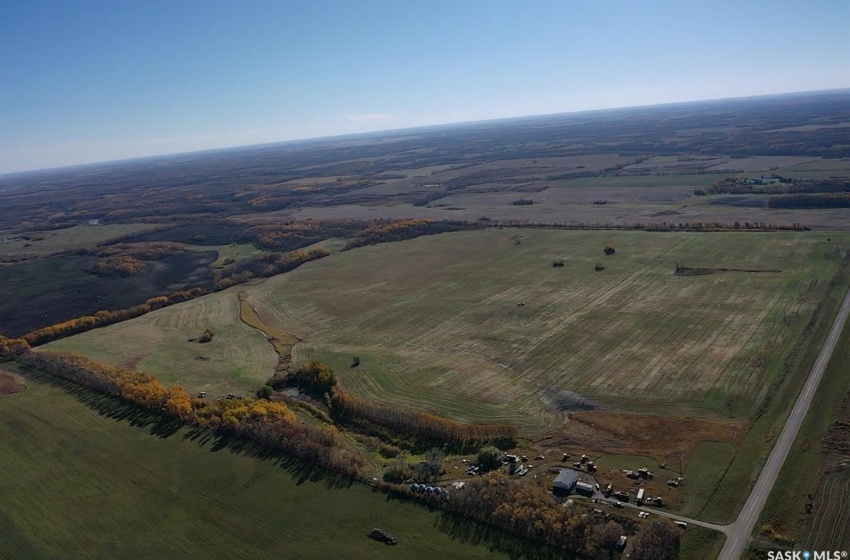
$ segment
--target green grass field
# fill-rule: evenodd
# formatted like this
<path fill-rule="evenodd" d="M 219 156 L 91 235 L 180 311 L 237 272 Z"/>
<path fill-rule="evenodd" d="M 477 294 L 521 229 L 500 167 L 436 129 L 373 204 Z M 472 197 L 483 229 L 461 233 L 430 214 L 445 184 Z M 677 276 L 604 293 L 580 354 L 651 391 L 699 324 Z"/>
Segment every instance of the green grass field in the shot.
<path fill-rule="evenodd" d="M 211 397 L 232 392 L 241 393 L 257 388 L 273 374 L 277 361 L 277 355 L 262 333 L 240 321 L 237 291 L 228 290 L 158 310 L 136 319 L 95 330 L 49 344 L 46 349 L 72 351 L 112 364 L 125 366 L 154 375 L 164 382 L 181 384 L 190 391 L 208 391 Z M 216 333 L 211 342 L 203 344 L 187 341 L 201 335 L 208 327 Z"/>
<path fill-rule="evenodd" d="M 240 288 L 266 324 L 273 324 L 305 341 L 293 349 L 296 363 L 318 358 L 332 365 L 345 388 L 365 398 L 428 410 L 463 420 L 506 420 L 533 434 L 558 421 L 559 416 L 539 398 L 566 390 L 623 409 L 745 417 L 771 378 L 792 340 L 797 339 L 837 267 L 839 246 L 847 242 L 847 235 L 814 233 L 662 233 L 594 231 L 513 230 L 505 229 L 437 235 L 343 252 L 303 266 L 293 272 Z M 184 342 L 208 326 L 223 333 L 234 326 L 248 338 L 242 349 L 265 342 L 238 322 L 235 293 L 227 292 L 158 311 L 140 319 L 66 339 L 49 347 L 78 351 L 113 363 L 141 358 L 139 369 L 196 389 L 211 364 L 194 359 L 208 349 Z M 677 261 L 689 267 L 781 270 L 777 272 L 726 272 L 679 278 L 672 273 Z M 616 255 L 605 257 L 601 250 L 610 241 L 617 249 Z M 270 368 L 251 374 L 241 376 L 262 381 Z M 566 260 L 563 269 L 550 266 L 554 257 Z M 362 359 L 358 369 L 348 367 L 354 355 Z M 595 273 L 596 262 L 606 267 Z"/>
<path fill-rule="evenodd" d="M 130 422 L 108 418 L 84 403 L 102 410 L 117 406 L 117 401 L 76 388 L 73 396 L 44 377 L 29 378 L 27 392 L 0 398 L 0 522 L 0 558 L 135 559 L 143 558 L 184 559 L 342 558 L 407 559 L 452 558 L 472 559 L 509 557 L 489 550 L 486 536 L 478 547 L 467 542 L 476 532 L 474 528 L 418 506 L 392 500 L 361 485 L 340 485 L 328 480 L 310 481 L 270 460 L 262 460 L 186 439 L 183 429 L 165 438 L 151 435 L 155 425 L 131 426 Z M 391 547 L 366 539 L 366 532 L 377 526 L 399 537 L 400 545 Z M 528 546 L 503 536 L 507 548 Z"/>
<path fill-rule="evenodd" d="M 43 255 L 83 247 L 88 247 L 123 236 L 151 230 L 161 226 L 161 224 L 147 224 L 130 223 L 126 224 L 81 225 L 53 231 L 34 231 L 26 234 L 34 239 L 29 240 L 12 238 L 8 241 L 0 243 L 0 257 L 19 254 Z"/>

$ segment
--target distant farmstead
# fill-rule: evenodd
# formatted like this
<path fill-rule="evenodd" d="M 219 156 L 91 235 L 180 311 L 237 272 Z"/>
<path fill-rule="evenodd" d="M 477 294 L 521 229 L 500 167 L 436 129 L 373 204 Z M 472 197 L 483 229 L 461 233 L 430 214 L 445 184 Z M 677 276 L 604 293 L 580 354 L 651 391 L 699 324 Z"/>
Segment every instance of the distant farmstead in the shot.
<path fill-rule="evenodd" d="M 562 469 L 554 481 L 553 492 L 556 496 L 565 496 L 570 494 L 575 487 L 579 480 L 579 474 L 577 471 L 570 469 Z"/>

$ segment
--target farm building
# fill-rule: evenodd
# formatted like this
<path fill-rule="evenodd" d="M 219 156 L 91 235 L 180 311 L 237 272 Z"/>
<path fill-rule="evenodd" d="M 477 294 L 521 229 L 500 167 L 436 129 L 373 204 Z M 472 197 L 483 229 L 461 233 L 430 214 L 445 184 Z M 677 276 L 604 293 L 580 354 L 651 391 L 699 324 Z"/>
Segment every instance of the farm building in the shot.
<path fill-rule="evenodd" d="M 583 482 L 577 482 L 575 485 L 575 491 L 579 494 L 587 496 L 592 496 L 594 492 L 594 487 L 592 484 Z"/>
<path fill-rule="evenodd" d="M 570 469 L 562 469 L 555 479 L 553 486 L 553 493 L 557 496 L 566 496 L 574 489 L 579 479 L 579 474 L 577 471 Z"/>

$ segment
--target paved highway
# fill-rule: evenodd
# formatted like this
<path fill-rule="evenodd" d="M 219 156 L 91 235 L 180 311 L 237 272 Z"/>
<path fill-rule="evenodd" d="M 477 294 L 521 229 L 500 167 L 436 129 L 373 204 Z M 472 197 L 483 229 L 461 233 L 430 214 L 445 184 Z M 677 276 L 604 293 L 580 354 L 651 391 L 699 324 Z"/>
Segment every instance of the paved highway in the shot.
<path fill-rule="evenodd" d="M 812 402 L 818 386 L 850 312 L 850 291 L 847 292 L 830 331 L 810 372 L 809 376 L 799 397 L 748 499 L 735 522 L 728 527 L 726 542 L 717 560 L 737 560 L 742 556 L 760 514 L 773 487 L 782 466 L 799 431 L 801 425 Z"/>

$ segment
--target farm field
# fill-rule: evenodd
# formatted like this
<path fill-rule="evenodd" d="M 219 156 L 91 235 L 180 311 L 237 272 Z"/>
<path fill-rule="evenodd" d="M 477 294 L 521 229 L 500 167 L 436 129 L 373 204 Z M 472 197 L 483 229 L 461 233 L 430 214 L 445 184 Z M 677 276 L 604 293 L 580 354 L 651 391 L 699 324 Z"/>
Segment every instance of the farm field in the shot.
<path fill-rule="evenodd" d="M 254 390 L 271 376 L 277 363 L 277 355 L 261 332 L 241 322 L 239 315 L 238 291 L 227 290 L 158 310 L 133 320 L 94 330 L 48 344 L 45 349 L 72 351 L 112 364 L 123 366 L 153 375 L 165 383 L 182 385 L 191 392 L 203 390 L 209 392 L 211 397 L 233 392 L 240 394 Z M 209 343 L 189 342 L 189 339 L 200 337 L 206 328 L 213 329 L 214 336 Z"/>
<path fill-rule="evenodd" d="M 81 247 L 92 246 L 127 235 L 148 231 L 163 226 L 159 224 L 148 224 L 126 223 L 128 224 L 79 225 L 68 228 L 50 231 L 33 231 L 23 235 L 19 234 L 6 236 L 0 233 L 0 258 L 18 255 L 39 256 L 64 251 Z"/>
<path fill-rule="evenodd" d="M 292 349 L 295 363 L 318 359 L 332 366 L 346 389 L 364 398 L 418 408 L 465 421 L 509 421 L 531 435 L 561 424 L 564 411 L 601 405 L 623 410 L 745 418 L 770 380 L 789 345 L 801 332 L 837 267 L 846 235 L 806 233 L 667 233 L 504 229 L 438 235 L 342 252 L 239 290 L 264 323 L 304 341 Z M 227 291 L 154 312 L 144 317 L 65 339 L 46 346 L 132 367 L 193 390 L 249 390 L 272 374 L 274 355 L 264 336 L 239 321 L 237 292 Z M 695 276 L 676 276 L 673 271 L 677 261 L 687 267 L 762 270 L 758 272 L 727 271 Z M 218 334 L 207 346 L 185 342 L 210 327 Z M 612 257 L 601 254 L 608 242 L 617 248 Z M 349 368 L 353 355 L 362 358 L 359 368 Z M 564 258 L 564 268 L 551 267 L 555 258 Z M 596 262 L 606 268 L 595 273 Z"/>
<path fill-rule="evenodd" d="M 553 412 L 568 410 L 579 397 L 620 408 L 740 416 L 748 414 L 791 340 L 798 336 L 836 269 L 844 237 L 807 233 L 718 233 L 575 232 L 507 229 L 441 235 L 347 251 L 246 289 L 247 299 L 268 323 L 275 323 L 304 341 L 293 349 L 296 362 L 320 359 L 333 366 L 346 389 L 366 398 L 419 407 L 464 420 L 504 419 L 533 430 L 551 421 Z M 722 272 L 701 276 L 680 277 L 672 274 L 677 261 L 688 267 L 773 270 L 781 272 Z M 601 252 L 606 243 L 613 243 L 617 254 L 606 258 Z M 357 369 L 347 367 L 354 354 L 362 359 Z M 554 258 L 564 258 L 564 268 L 552 268 Z M 596 262 L 606 267 L 595 273 Z"/>
<path fill-rule="evenodd" d="M 800 547 L 817 550 L 847 550 L 850 546 L 850 520 L 848 516 L 850 500 L 850 397 L 850 374 L 847 367 L 850 362 L 850 327 L 845 326 L 841 340 L 828 365 L 815 398 L 817 409 L 812 408 L 806 418 L 770 496 L 755 531 L 757 539 L 776 537 L 794 541 Z M 807 503 L 812 509 L 811 513 L 806 512 Z"/>
<path fill-rule="evenodd" d="M 151 558 L 187 559 L 342 558 L 406 559 L 439 558 L 490 559 L 510 557 L 490 550 L 487 537 L 477 546 L 464 541 L 464 524 L 414 505 L 395 501 L 360 484 L 342 484 L 329 480 L 310 480 L 312 473 L 283 468 L 277 461 L 263 460 L 188 438 L 187 430 L 157 437 L 155 423 L 136 417 L 137 426 L 97 413 L 117 404 L 106 397 L 77 388 L 63 388 L 42 377 L 28 377 L 29 391 L 0 399 L 0 492 L 4 496 L 0 524 L 0 558 L 99 558 L 122 559 Z M 399 538 L 399 546 L 391 547 L 366 539 L 366 532 L 378 526 Z M 501 541 L 507 548 L 531 546 L 503 536 Z"/>

